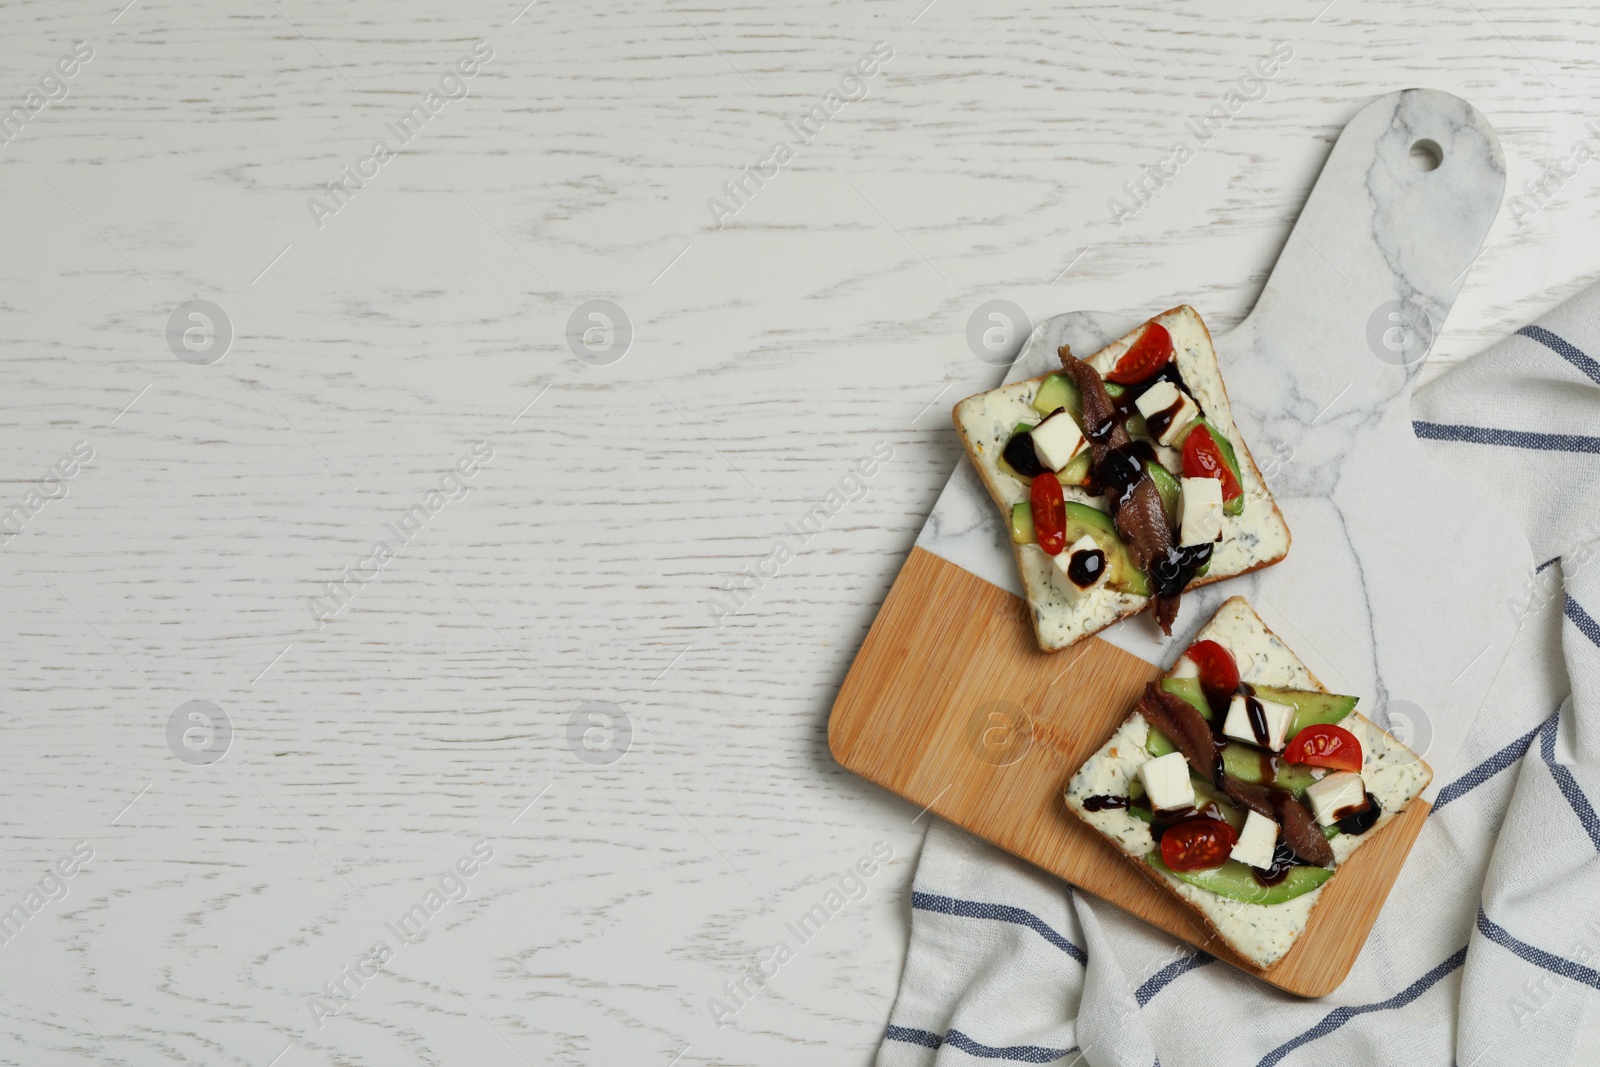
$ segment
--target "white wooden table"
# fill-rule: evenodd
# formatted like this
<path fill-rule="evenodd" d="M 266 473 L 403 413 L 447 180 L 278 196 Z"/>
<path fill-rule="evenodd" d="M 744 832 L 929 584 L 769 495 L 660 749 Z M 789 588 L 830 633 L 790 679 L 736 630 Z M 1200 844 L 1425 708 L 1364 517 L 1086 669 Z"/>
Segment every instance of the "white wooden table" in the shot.
<path fill-rule="evenodd" d="M 866 627 L 957 454 L 947 407 L 1001 374 L 968 350 L 967 319 L 987 299 L 1013 300 L 1034 318 L 1085 307 L 1142 315 L 1187 300 L 1225 328 L 1248 310 L 1339 127 L 1370 96 L 1420 84 L 1468 97 L 1500 130 L 1514 195 L 1569 156 L 1600 96 L 1600 13 L 1580 4 L 1047 5 L 997 14 L 967 0 L 716 7 L 694 0 L 614 5 L 237 2 L 15 3 L 0 11 L 4 107 L 19 106 L 0 146 L 4 421 L 5 767 L 0 784 L 0 1062 L 22 1064 L 858 1064 L 870 1061 L 900 976 L 911 870 L 927 818 L 837 768 L 825 747 L 826 712 Z M 1596 277 L 1600 164 L 1550 178 L 1542 208 L 1503 213 L 1441 336 L 1433 362 L 1464 358 Z M 1295 54 L 1149 203 L 1119 228 L 1107 207 L 1277 41 Z M 632 323 L 629 347 L 569 349 L 568 318 L 588 300 L 612 300 Z M 790 929 L 878 843 L 894 856 L 803 945 Z M 766 960 L 766 985 L 720 1027 L 708 1002 Z M 740 205 L 722 191 L 782 140 L 794 149 Z M 745 568 L 759 575 L 737 615 L 713 613 L 712 599 Z M 882 40 L 894 56 L 833 101 L 842 74 Z M 789 532 L 838 486 L 850 492 L 805 541 Z M 186 316 L 193 299 L 221 309 L 231 342 Z M 625 713 L 609 732 L 572 718 L 589 701 Z M 429 497 L 480 441 L 493 458 Z M 806 142 L 788 127 L 819 104 L 829 118 Z M 874 448 L 893 455 L 858 484 L 847 476 Z M 416 104 L 408 145 L 390 130 Z"/>

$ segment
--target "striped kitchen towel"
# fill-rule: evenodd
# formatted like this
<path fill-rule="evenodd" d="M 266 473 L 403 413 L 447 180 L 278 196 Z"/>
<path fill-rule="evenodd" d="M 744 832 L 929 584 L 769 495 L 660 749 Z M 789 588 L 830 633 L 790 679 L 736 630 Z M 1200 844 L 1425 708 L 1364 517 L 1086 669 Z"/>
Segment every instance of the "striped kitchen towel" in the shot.
<path fill-rule="evenodd" d="M 914 879 L 910 949 L 877 1067 L 1019 1063 L 1098 1067 L 1261 1067 L 1359 1063 L 1403 1067 L 1600 1066 L 1600 655 L 1600 292 L 1594 287 L 1417 392 L 1413 405 L 1415 431 L 1438 461 L 1494 486 L 1522 520 L 1541 568 L 1531 579 L 1522 625 L 1454 766 L 1435 768 L 1442 783 L 1432 813 L 1356 965 L 1335 994 L 1311 1002 L 1268 987 L 943 823 L 930 828 Z"/>

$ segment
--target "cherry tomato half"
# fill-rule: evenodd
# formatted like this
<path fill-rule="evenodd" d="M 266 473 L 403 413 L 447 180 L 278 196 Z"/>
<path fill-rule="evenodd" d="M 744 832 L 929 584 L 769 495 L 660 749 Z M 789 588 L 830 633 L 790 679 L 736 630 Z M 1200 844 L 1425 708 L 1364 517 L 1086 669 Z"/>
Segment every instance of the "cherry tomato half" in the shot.
<path fill-rule="evenodd" d="M 1169 362 L 1175 352 L 1170 334 L 1166 328 L 1157 323 L 1152 322 L 1122 356 L 1112 371 L 1105 376 L 1108 381 L 1120 384 L 1136 384 L 1152 376 Z"/>
<path fill-rule="evenodd" d="M 1205 425 L 1197 425 L 1188 434 L 1183 445 L 1182 455 L 1184 476 L 1192 478 L 1212 477 L 1222 481 L 1222 494 L 1225 501 L 1234 499 L 1242 495 L 1242 487 L 1223 457 L 1221 449 Z"/>
<path fill-rule="evenodd" d="M 1184 654 L 1199 667 L 1202 689 L 1208 693 L 1225 694 L 1230 696 L 1237 690 L 1240 683 L 1240 676 L 1235 659 L 1229 651 L 1216 641 L 1204 640 L 1193 645 Z"/>
<path fill-rule="evenodd" d="M 1036 540 L 1040 548 L 1052 557 L 1059 554 L 1065 549 L 1065 503 L 1061 484 L 1056 475 L 1048 472 L 1034 478 L 1031 484 L 1031 508 Z"/>
<path fill-rule="evenodd" d="M 1355 735 L 1339 726 L 1326 724 L 1314 724 L 1304 728 L 1297 733 L 1283 754 L 1288 762 L 1359 773 L 1363 764 L 1362 747 Z"/>
<path fill-rule="evenodd" d="M 1195 818 L 1174 825 L 1163 833 L 1160 844 L 1163 863 L 1173 871 L 1193 871 L 1219 867 L 1228 859 L 1232 849 L 1237 842 L 1237 833 L 1227 822 L 1209 818 Z"/>

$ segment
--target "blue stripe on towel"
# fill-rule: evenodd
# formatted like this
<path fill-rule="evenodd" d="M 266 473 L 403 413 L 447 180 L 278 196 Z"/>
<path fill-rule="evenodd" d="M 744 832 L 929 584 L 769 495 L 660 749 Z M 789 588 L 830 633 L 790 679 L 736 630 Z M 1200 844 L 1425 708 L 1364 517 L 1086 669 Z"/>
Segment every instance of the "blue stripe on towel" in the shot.
<path fill-rule="evenodd" d="M 1065 952 L 1082 964 L 1087 965 L 1087 952 L 1074 944 L 1030 912 L 1012 906 L 964 900 L 913 890 L 912 897 L 912 908 L 956 916 L 1008 922 L 1032 929 L 1051 944 Z"/>
<path fill-rule="evenodd" d="M 1560 356 L 1598 384 L 1600 384 L 1600 364 L 1566 340 L 1548 330 L 1536 325 L 1527 325 L 1515 332 L 1529 338 L 1543 345 Z"/>
<path fill-rule="evenodd" d="M 1450 973 L 1462 966 L 1468 949 L 1464 946 L 1402 991 L 1384 1001 L 1361 1005 L 1340 1007 L 1333 1010 L 1315 1026 L 1273 1050 L 1259 1061 L 1258 1067 L 1273 1067 L 1296 1049 L 1338 1029 L 1353 1018 L 1368 1013 L 1402 1007 L 1410 1003 Z"/>
<path fill-rule="evenodd" d="M 1540 730 L 1540 754 L 1556 784 L 1572 808 L 1595 848 L 1600 852 L 1600 820 L 1569 769 L 1555 760 L 1554 749 L 1558 725 L 1558 716 L 1553 716 Z"/>
<path fill-rule="evenodd" d="M 1486 939 L 1506 949 L 1524 960 L 1551 972 L 1600 990 L 1600 972 L 1535 947 L 1520 940 L 1488 918 L 1481 905 L 1477 914 L 1476 924 L 1479 931 Z"/>
<path fill-rule="evenodd" d="M 913 1044 L 932 1049 L 937 1049 L 943 1044 L 943 1038 L 938 1035 L 928 1031 L 889 1024 L 885 1036 L 887 1040 Z"/>
<path fill-rule="evenodd" d="M 1521 759 L 1542 727 L 1536 727 L 1503 748 L 1441 789 L 1432 807 L 1432 813 L 1436 813 L 1447 804 L 1457 799 L 1486 782 Z M 1553 714 L 1545 723 L 1554 722 L 1559 712 Z"/>
<path fill-rule="evenodd" d="M 1566 616 L 1591 642 L 1600 648 L 1600 625 L 1584 608 L 1581 604 L 1569 595 L 1566 595 L 1564 605 L 1564 612 Z"/>
<path fill-rule="evenodd" d="M 886 1039 L 937 1049 L 946 1044 L 977 1058 L 1009 1060 L 1015 1062 L 1044 1064 L 1053 1062 L 1077 1051 L 1076 1047 L 1064 1049 L 1027 1045 L 1000 1047 L 988 1046 L 953 1028 L 942 1036 L 929 1031 L 890 1024 L 885 1032 Z"/>
<path fill-rule="evenodd" d="M 1202 951 L 1197 951 L 1162 968 L 1138 987 L 1135 992 L 1135 998 L 1140 1007 L 1144 1006 L 1169 984 L 1185 973 L 1214 962 L 1214 957 Z"/>
<path fill-rule="evenodd" d="M 1550 451 L 1600 454 L 1600 438 L 1578 435 L 1545 433 L 1453 424 L 1444 424 L 1413 420 L 1413 428 L 1416 436 L 1421 439 L 1453 441 Z"/>

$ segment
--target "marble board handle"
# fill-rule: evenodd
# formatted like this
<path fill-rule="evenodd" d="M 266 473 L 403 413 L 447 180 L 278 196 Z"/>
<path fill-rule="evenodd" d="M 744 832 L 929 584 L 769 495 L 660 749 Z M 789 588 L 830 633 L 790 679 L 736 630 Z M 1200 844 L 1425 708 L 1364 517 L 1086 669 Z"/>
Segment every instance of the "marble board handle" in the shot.
<path fill-rule="evenodd" d="M 1532 563 L 1527 541 L 1488 486 L 1464 481 L 1433 465 L 1414 434 L 1409 408 L 1412 385 L 1500 208 L 1506 167 L 1496 134 L 1482 115 L 1462 99 L 1436 90 L 1412 89 L 1385 95 L 1359 110 L 1337 140 L 1253 311 L 1235 330 L 1215 339 L 1236 416 L 1289 522 L 1295 540 L 1286 561 L 1253 577 L 1246 595 L 1266 604 L 1288 626 L 1299 649 L 1334 674 L 1327 684 L 1362 696 L 1362 711 L 1422 751 L 1435 766 L 1448 765 L 1514 635 L 1516 620 L 1508 609 Z M 1412 157 L 1438 164 L 1424 170 Z"/>

